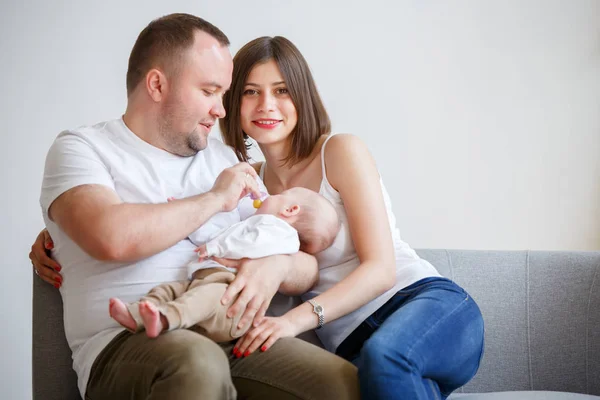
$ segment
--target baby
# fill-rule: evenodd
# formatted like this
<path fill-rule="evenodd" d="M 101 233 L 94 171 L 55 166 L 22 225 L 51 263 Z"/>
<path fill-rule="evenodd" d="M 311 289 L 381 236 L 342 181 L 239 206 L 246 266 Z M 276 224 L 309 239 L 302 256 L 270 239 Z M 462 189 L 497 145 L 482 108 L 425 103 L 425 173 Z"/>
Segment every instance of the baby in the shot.
<path fill-rule="evenodd" d="M 331 203 L 316 192 L 303 188 L 293 188 L 269 197 L 264 200 L 254 215 L 222 231 L 208 242 L 196 248 L 200 259 L 188 265 L 191 281 L 165 283 L 155 287 L 138 302 L 127 304 L 116 298 L 110 299 L 109 310 L 111 317 L 133 333 L 145 330 L 148 337 L 155 337 L 165 330 L 181 329 L 190 327 L 217 342 L 226 342 L 241 336 L 249 329 L 250 325 L 238 327 L 241 314 L 228 319 L 225 312 L 235 299 L 223 306 L 220 300 L 227 287 L 235 278 L 235 270 L 223 266 L 208 257 L 215 257 L 235 259 L 264 257 L 277 254 L 292 254 L 300 250 L 310 254 L 315 254 L 324 250 L 332 244 L 340 228 L 340 223 L 336 212 Z"/>

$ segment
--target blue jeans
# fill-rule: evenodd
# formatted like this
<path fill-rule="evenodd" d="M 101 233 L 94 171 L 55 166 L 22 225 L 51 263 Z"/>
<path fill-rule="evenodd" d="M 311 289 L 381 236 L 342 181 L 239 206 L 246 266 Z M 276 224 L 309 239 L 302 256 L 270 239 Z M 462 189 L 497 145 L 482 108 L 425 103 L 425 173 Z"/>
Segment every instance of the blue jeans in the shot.
<path fill-rule="evenodd" d="M 335 353 L 352 362 L 358 367 L 361 395 L 361 399 L 404 399 L 445 399 L 450 393 L 468 382 L 477 372 L 483 354 L 484 342 L 484 325 L 482 315 L 475 301 L 460 287 L 446 278 L 433 277 L 423 279 L 398 292 L 386 303 L 369 317 L 339 345 Z"/>

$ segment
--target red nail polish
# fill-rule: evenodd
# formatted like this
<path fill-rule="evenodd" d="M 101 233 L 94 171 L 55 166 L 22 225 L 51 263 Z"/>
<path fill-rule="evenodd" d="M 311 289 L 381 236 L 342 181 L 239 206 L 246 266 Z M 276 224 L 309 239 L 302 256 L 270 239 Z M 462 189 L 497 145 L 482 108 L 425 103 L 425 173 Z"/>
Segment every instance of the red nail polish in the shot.
<path fill-rule="evenodd" d="M 58 289 L 60 288 L 60 284 L 59 283 L 55 283 L 54 286 L 57 290 Z"/>
<path fill-rule="evenodd" d="M 62 282 L 62 278 L 60 277 L 56 277 L 55 280 L 56 283 L 61 284 Z"/>
<path fill-rule="evenodd" d="M 241 352 L 237 352 L 236 354 L 236 358 L 240 358 L 242 356 Z"/>
<path fill-rule="evenodd" d="M 264 352 L 265 352 L 267 348 L 266 345 L 264 345 L 261 347 L 261 351 Z"/>
<path fill-rule="evenodd" d="M 232 352 L 235 356 L 239 351 L 237 347 L 234 347 L 232 351 Z"/>
<path fill-rule="evenodd" d="M 57 266 L 55 270 L 58 272 L 60 272 L 62 268 L 59 266 Z"/>
<path fill-rule="evenodd" d="M 246 350 L 245 354 L 244 352 L 244 357 L 246 357 L 250 355 L 250 354 L 249 350 Z"/>

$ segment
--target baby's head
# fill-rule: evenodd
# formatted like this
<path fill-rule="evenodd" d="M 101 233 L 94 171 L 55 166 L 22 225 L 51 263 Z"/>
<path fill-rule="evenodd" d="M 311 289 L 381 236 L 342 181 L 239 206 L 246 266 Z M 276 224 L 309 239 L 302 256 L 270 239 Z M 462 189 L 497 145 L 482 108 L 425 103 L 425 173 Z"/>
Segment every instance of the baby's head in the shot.
<path fill-rule="evenodd" d="M 305 188 L 297 187 L 286 190 L 278 195 L 271 196 L 264 200 L 256 214 L 272 214 L 286 221 L 298 231 L 300 242 L 300 250 L 310 254 L 315 254 L 331 246 L 340 229 L 340 222 L 336 211 L 332 204 L 322 196 L 315 192 Z"/>

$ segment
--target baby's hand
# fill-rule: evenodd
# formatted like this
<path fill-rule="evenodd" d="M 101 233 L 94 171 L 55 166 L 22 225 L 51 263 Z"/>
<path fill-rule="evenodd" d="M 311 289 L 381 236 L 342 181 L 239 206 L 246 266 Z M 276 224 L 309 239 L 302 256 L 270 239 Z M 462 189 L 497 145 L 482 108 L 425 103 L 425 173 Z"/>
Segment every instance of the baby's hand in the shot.
<path fill-rule="evenodd" d="M 208 256 L 205 243 L 195 249 L 195 251 L 198 255 L 198 261 L 201 261 L 208 257 Z"/>

